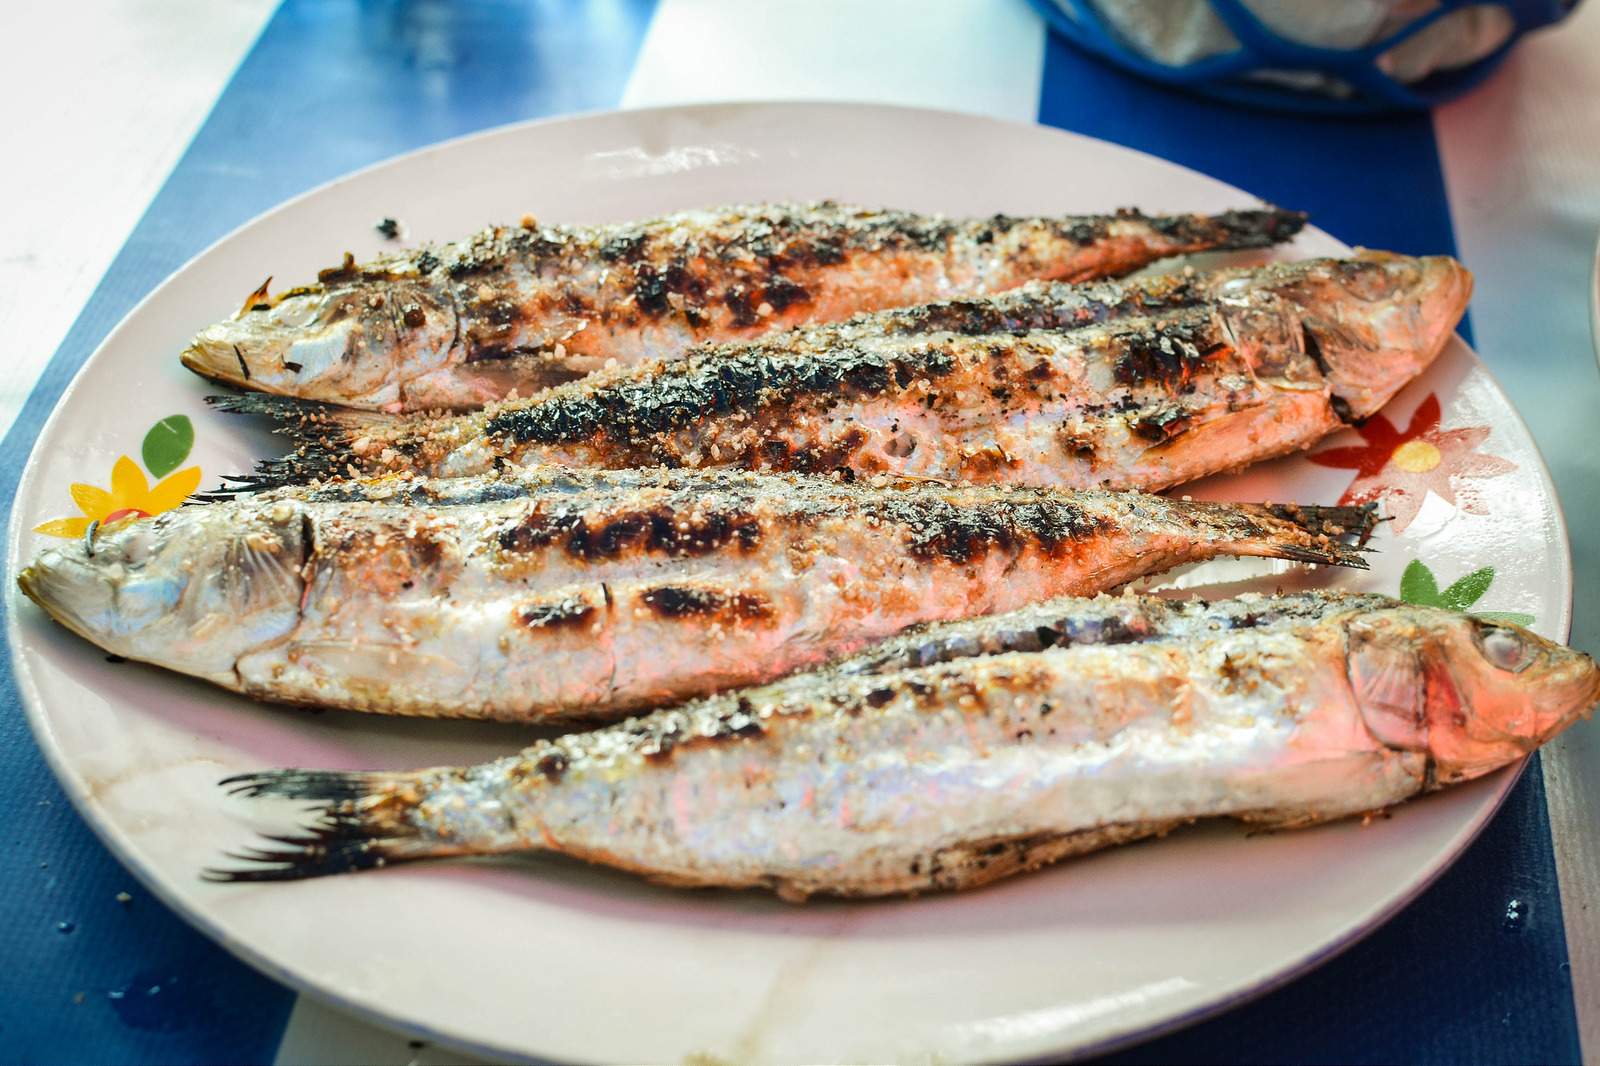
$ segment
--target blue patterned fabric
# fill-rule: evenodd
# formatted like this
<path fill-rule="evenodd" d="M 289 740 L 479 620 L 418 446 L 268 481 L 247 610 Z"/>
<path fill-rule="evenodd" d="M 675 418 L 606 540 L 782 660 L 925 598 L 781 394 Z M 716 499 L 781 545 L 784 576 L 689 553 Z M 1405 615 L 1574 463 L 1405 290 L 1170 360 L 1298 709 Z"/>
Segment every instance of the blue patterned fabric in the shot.
<path fill-rule="evenodd" d="M 0 449 L 0 507 L 8 513 L 19 471 L 44 420 L 81 362 L 136 301 L 203 246 L 268 207 L 341 173 L 438 139 L 525 118 L 616 105 L 653 9 L 652 0 L 503 0 L 462 5 L 432 0 L 286 0 L 74 325 Z M 1328 964 L 1253 1003 L 1107 1059 L 1116 1062 L 1576 1062 L 1577 1034 L 1541 778 L 1535 761 L 1485 835 L 1432 887 L 1394 920 Z M 0 949 L 0 1059 L 11 1062 L 271 1062 L 294 997 L 189 928 L 134 883 L 71 809 L 27 733 L 7 660 L 0 664 L 0 885 L 6 902 Z M 1452 251 L 1450 217 L 1427 116 L 1305 121 L 1230 110 L 1118 73 L 1052 39 L 1046 55 L 1040 121 L 1154 152 L 1313 215 L 1316 222 L 1343 240 L 1418 253 Z"/>
<path fill-rule="evenodd" d="M 1390 110 L 1422 110 L 1469 91 L 1492 73 L 1523 34 L 1562 19 L 1570 10 L 1565 0 L 1441 0 L 1436 9 L 1368 45 L 1350 49 L 1316 47 L 1289 40 L 1263 24 L 1240 0 L 1206 0 L 1240 44 L 1236 50 L 1180 65 L 1166 64 L 1146 57 L 1119 36 L 1087 0 L 1029 0 L 1055 32 L 1078 47 L 1132 73 L 1228 102 L 1276 110 L 1322 114 L 1367 114 Z M 1388 75 L 1376 62 L 1379 56 L 1458 8 L 1494 1 L 1511 15 L 1516 29 L 1508 40 L 1490 54 L 1458 69 L 1435 72 L 1416 84 L 1406 84 Z M 1315 72 L 1337 78 L 1354 91 L 1345 99 L 1246 79 L 1246 75 L 1259 70 Z"/>

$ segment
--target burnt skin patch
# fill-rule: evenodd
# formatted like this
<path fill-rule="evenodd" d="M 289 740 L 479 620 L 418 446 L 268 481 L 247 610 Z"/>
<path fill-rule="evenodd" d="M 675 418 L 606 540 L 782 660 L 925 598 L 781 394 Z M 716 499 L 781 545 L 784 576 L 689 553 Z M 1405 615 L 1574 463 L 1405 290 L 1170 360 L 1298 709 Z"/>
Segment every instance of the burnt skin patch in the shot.
<path fill-rule="evenodd" d="M 1144 439 L 1156 443 L 1164 443 L 1191 427 L 1194 418 L 1178 404 L 1161 404 L 1132 420 L 1131 425 L 1135 433 Z"/>
<path fill-rule="evenodd" d="M 486 435 L 513 444 L 565 444 L 601 438 L 636 443 L 697 425 L 707 417 L 772 408 L 788 408 L 800 403 L 877 396 L 897 388 L 899 380 L 940 379 L 955 369 L 955 358 L 943 347 L 933 345 L 887 357 L 845 347 L 803 356 L 773 357 L 759 350 L 713 349 L 704 357 L 664 367 L 656 374 L 501 412 L 487 422 Z"/>
<path fill-rule="evenodd" d="M 694 618 L 720 619 L 724 618 L 743 621 L 769 621 L 775 613 L 771 602 L 760 594 L 686 585 L 661 585 L 646 590 L 639 594 L 639 600 L 659 617 L 671 619 Z"/>
<path fill-rule="evenodd" d="M 537 759 L 534 764 L 534 769 L 550 783 L 555 784 L 559 783 L 568 767 L 570 762 L 569 755 L 561 748 L 552 748 Z"/>
<path fill-rule="evenodd" d="M 653 763 L 670 760 L 680 750 L 744 743 L 758 740 L 766 734 L 768 725 L 742 701 L 737 709 L 721 710 L 711 716 L 692 721 L 687 716 L 674 714 L 660 714 L 641 719 L 628 731 L 635 751 Z"/>
<path fill-rule="evenodd" d="M 577 625 L 591 616 L 595 609 L 584 597 L 570 596 L 557 601 L 544 601 L 522 605 L 515 609 L 515 617 L 519 624 L 530 629 L 552 629 Z"/>
<path fill-rule="evenodd" d="M 1187 245 L 1209 245 L 1221 248 L 1240 248 L 1261 247 L 1282 242 L 1300 231 L 1308 217 L 1305 213 L 1275 209 L 1229 211 L 1213 216 L 1186 215 L 1164 216 L 1146 216 L 1136 211 L 1118 213 L 1124 217 L 1143 220 L 1155 231 L 1176 242 Z"/>
<path fill-rule="evenodd" d="M 501 530 L 496 540 L 503 551 L 525 553 L 559 544 L 570 556 L 588 561 L 618 557 L 628 552 L 655 552 L 677 557 L 701 556 L 732 546 L 745 553 L 758 545 L 762 534 L 759 519 L 739 509 L 680 512 L 667 506 L 595 517 L 567 512 L 535 512 Z"/>
<path fill-rule="evenodd" d="M 1122 350 L 1113 363 L 1113 378 L 1118 384 L 1132 389 L 1157 383 L 1166 392 L 1180 392 L 1188 387 L 1192 378 L 1208 358 L 1228 348 L 1213 335 L 1208 319 L 1179 318 L 1144 323 L 1113 331 L 1109 342 Z"/>
<path fill-rule="evenodd" d="M 1109 531 L 1108 523 L 1070 500 L 1007 498 L 964 507 L 938 497 L 889 499 L 874 508 L 885 518 L 905 528 L 912 554 L 923 557 L 940 557 L 962 564 L 996 549 L 1012 556 L 1033 545 L 1051 553 Z"/>

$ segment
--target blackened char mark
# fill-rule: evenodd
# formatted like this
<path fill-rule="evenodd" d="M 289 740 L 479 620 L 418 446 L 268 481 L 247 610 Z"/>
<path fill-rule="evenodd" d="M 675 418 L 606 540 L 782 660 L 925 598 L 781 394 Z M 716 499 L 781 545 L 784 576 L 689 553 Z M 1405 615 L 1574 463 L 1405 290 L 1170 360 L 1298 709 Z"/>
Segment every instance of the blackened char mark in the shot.
<path fill-rule="evenodd" d="M 1057 234 L 1079 244 L 1090 244 L 1103 239 L 1109 235 L 1108 219 L 1092 216 L 1088 217 L 1063 219 L 1055 225 Z M 1001 216 L 996 216 L 998 222 Z M 1007 222 L 1014 221 L 1007 218 Z"/>
<path fill-rule="evenodd" d="M 663 585 L 647 589 L 639 595 L 639 600 L 660 617 L 672 619 L 691 617 L 726 617 L 748 621 L 769 620 L 775 611 L 769 599 L 759 594 L 685 585 Z"/>
<path fill-rule="evenodd" d="M 730 285 L 724 293 L 723 301 L 731 312 L 734 325 L 744 328 L 754 326 L 764 318 L 762 307 L 766 306 L 768 315 L 780 315 L 791 306 L 811 302 L 811 293 L 800 284 L 779 273 L 771 273 L 763 279 L 747 278 L 742 282 Z"/>
<path fill-rule="evenodd" d="M 1111 645 L 1141 642 L 1152 637 L 1152 631 L 1146 619 L 1135 619 L 1133 624 L 1115 614 L 1105 617 L 1067 617 L 1060 620 L 1053 627 L 1056 644 L 1093 645 Z"/>
<path fill-rule="evenodd" d="M 760 740 L 768 729 L 747 700 L 740 699 L 735 707 L 719 710 L 712 716 L 699 718 L 691 724 L 687 716 L 678 714 L 656 715 L 636 720 L 628 732 L 637 752 L 651 762 L 663 762 L 672 758 L 677 752 L 707 746 L 726 746 Z"/>
<path fill-rule="evenodd" d="M 666 506 L 647 510 L 626 512 L 592 523 L 585 515 L 562 511 L 533 513 L 501 530 L 497 541 L 503 551 L 524 553 L 539 550 L 559 542 L 569 556 L 586 561 L 615 558 L 629 552 L 658 552 L 677 557 L 701 556 L 718 551 L 731 544 L 746 553 L 759 542 L 762 534 L 759 518 L 741 510 L 680 512 Z"/>
<path fill-rule="evenodd" d="M 560 782 L 570 763 L 570 757 L 564 749 L 552 744 L 533 763 L 533 769 L 553 785 Z"/>
<path fill-rule="evenodd" d="M 1136 388 L 1155 383 L 1168 393 L 1186 392 L 1194 375 L 1209 358 L 1227 350 L 1227 345 L 1216 339 L 1205 320 L 1180 317 L 1141 323 L 1113 332 L 1111 342 L 1123 350 L 1113 366 L 1113 376 L 1118 385 Z"/>
<path fill-rule="evenodd" d="M 1305 213 L 1272 208 L 1263 210 L 1229 211 L 1213 216 L 1189 215 L 1145 216 L 1136 211 L 1125 213 L 1125 217 L 1142 219 L 1154 230 L 1179 245 L 1197 250 L 1202 248 L 1237 249 L 1264 247 L 1290 239 L 1302 229 L 1308 217 Z"/>
<path fill-rule="evenodd" d="M 794 358 L 777 358 L 755 351 L 724 358 L 710 358 L 666 369 L 647 379 L 624 382 L 576 395 L 558 397 L 499 413 L 487 423 L 487 434 L 514 444 L 560 444 L 587 441 L 599 435 L 634 443 L 696 425 L 706 417 L 769 407 L 790 407 L 806 399 L 872 397 L 897 389 L 902 381 L 943 378 L 955 368 L 955 358 L 944 348 L 929 346 L 889 358 L 848 348 Z"/>
<path fill-rule="evenodd" d="M 1067 500 L 1000 500 L 962 507 L 941 498 L 908 498 L 883 501 L 878 507 L 884 517 L 906 528 L 912 553 L 921 557 L 939 556 L 956 563 L 965 563 L 995 548 L 1007 554 L 1017 554 L 1032 545 L 1050 553 L 1108 531 L 1108 523 Z"/>
<path fill-rule="evenodd" d="M 530 629 L 551 629 L 574 626 L 591 616 L 595 609 L 587 600 L 579 596 L 570 596 L 557 601 L 544 601 L 521 606 L 515 611 L 518 623 Z"/>
<path fill-rule="evenodd" d="M 609 237 L 599 246 L 599 254 L 602 260 L 609 262 L 634 262 L 642 258 L 647 247 L 648 239 L 644 233 L 637 231 L 625 231 Z"/>
<path fill-rule="evenodd" d="M 1162 404 L 1132 421 L 1132 428 L 1141 438 L 1156 443 L 1165 443 L 1189 428 L 1193 422 L 1192 416 L 1181 407 L 1173 404 Z"/>
<path fill-rule="evenodd" d="M 1097 323 L 1122 314 L 1151 314 L 1194 306 L 1208 297 L 1204 286 L 1192 277 L 1173 275 L 1144 281 L 1079 284 L 1056 283 L 1036 293 L 1016 291 L 991 298 L 963 298 L 882 313 L 878 320 L 889 335 L 947 332 L 968 336 L 1024 331 L 1069 329 Z"/>
<path fill-rule="evenodd" d="M 632 266 L 633 280 L 624 282 L 624 288 L 632 297 L 637 308 L 646 315 L 658 319 L 680 311 L 692 326 L 700 324 L 708 287 L 703 271 L 695 269 L 685 256 L 679 255 L 659 266 L 648 262 L 640 262 Z"/>

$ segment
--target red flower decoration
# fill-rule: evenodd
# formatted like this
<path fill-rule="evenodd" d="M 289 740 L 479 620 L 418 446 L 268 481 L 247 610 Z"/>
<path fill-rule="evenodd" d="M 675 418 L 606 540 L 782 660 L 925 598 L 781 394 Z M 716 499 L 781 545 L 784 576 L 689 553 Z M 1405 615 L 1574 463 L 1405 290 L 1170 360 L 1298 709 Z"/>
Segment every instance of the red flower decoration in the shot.
<path fill-rule="evenodd" d="M 1483 515 L 1489 513 L 1474 487 L 1463 479 L 1499 476 L 1517 468 L 1510 460 L 1474 452 L 1492 430 L 1487 426 L 1440 430 L 1441 406 L 1435 394 L 1429 394 L 1416 410 L 1406 431 L 1402 434 L 1381 414 L 1375 414 L 1356 430 L 1368 442 L 1366 446 L 1332 448 L 1307 457 L 1313 462 L 1327 467 L 1357 470 L 1357 476 L 1341 498 L 1340 504 L 1365 503 L 1381 498 L 1395 534 L 1403 531 L 1417 517 L 1429 490 L 1466 513 Z"/>

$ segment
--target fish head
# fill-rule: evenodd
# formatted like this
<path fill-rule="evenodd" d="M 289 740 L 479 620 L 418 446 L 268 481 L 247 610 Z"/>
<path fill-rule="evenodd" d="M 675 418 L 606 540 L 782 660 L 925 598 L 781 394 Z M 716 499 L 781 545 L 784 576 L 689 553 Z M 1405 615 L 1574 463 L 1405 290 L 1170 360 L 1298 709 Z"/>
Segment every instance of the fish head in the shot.
<path fill-rule="evenodd" d="M 377 409 L 400 400 L 405 383 L 447 363 L 455 340 L 456 312 L 448 294 L 422 277 L 386 274 L 356 278 L 358 283 L 322 284 L 289 291 L 274 299 L 249 304 L 233 318 L 203 329 L 180 357 L 185 365 L 203 376 L 239 387 L 307 399 Z"/>
<path fill-rule="evenodd" d="M 1471 297 L 1472 275 L 1456 260 L 1447 256 L 1414 257 L 1364 249 L 1346 258 L 1279 264 L 1222 282 L 1218 293 L 1226 315 L 1250 317 L 1252 309 L 1272 310 L 1275 323 L 1299 321 L 1299 336 L 1273 337 L 1313 360 L 1348 422 L 1369 417 L 1433 362 L 1449 340 Z M 1232 331 L 1242 336 L 1249 332 L 1237 325 Z"/>
<path fill-rule="evenodd" d="M 306 537 L 299 507 L 282 501 L 272 508 L 244 510 L 235 504 L 183 507 L 151 518 L 131 517 L 91 530 L 80 540 L 44 550 L 17 575 L 20 589 L 59 622 L 110 652 L 230 684 L 238 656 L 289 633 L 298 620 Z"/>
<path fill-rule="evenodd" d="M 1581 716 L 1587 716 L 1600 698 L 1600 667 L 1587 655 L 1545 639 L 1521 627 L 1436 608 L 1399 603 L 1393 608 L 1357 614 L 1346 624 L 1349 677 L 1365 723 L 1375 738 L 1390 747 L 1427 753 L 1438 785 L 1475 778 L 1528 754 Z"/>

